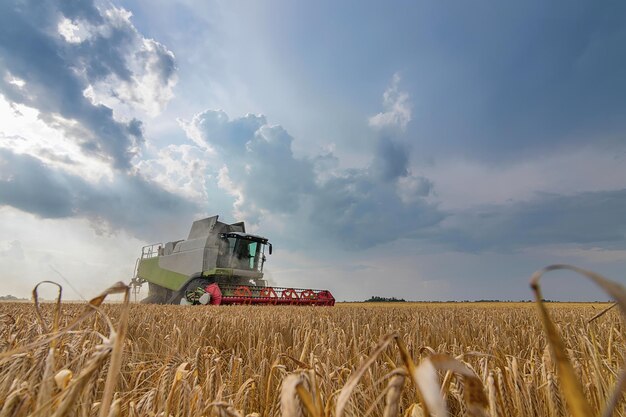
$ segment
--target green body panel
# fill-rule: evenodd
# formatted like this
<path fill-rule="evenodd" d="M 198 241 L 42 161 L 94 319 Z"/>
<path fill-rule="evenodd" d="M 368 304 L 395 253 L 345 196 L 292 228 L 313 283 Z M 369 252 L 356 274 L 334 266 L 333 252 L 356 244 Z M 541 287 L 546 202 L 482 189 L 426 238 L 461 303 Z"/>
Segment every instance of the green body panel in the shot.
<path fill-rule="evenodd" d="M 165 269 L 161 268 L 158 263 L 159 259 L 157 256 L 152 258 L 142 259 L 139 264 L 137 276 L 147 281 L 172 290 L 177 290 L 187 281 L 189 276 Z"/>
<path fill-rule="evenodd" d="M 137 276 L 149 282 L 156 284 L 160 286 L 174 291 L 178 290 L 189 280 L 189 276 L 159 267 L 159 257 L 142 259 L 139 264 Z M 224 277 L 240 277 L 245 274 L 250 278 L 255 278 L 259 279 L 263 277 L 263 273 L 255 273 L 240 271 L 236 271 L 232 268 L 213 268 L 202 273 L 203 277 L 221 276 Z"/>
<path fill-rule="evenodd" d="M 231 268 L 213 268 L 211 269 L 203 272 L 202 275 L 206 277 L 210 276 L 214 276 L 218 275 L 223 276 L 232 276 L 233 274 L 233 269 Z"/>

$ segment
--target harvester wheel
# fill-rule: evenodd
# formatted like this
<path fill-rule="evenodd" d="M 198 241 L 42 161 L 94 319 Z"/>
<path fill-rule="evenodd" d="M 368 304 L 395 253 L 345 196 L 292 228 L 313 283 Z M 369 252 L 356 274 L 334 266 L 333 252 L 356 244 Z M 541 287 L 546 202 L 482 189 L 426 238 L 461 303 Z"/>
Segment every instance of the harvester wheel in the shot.
<path fill-rule="evenodd" d="M 185 288 L 182 295 L 186 300 L 188 302 L 195 305 L 200 304 L 208 304 L 210 301 L 210 295 L 207 301 L 207 294 L 206 290 L 207 286 L 211 283 L 209 280 L 202 278 L 197 278 L 190 281 Z"/>

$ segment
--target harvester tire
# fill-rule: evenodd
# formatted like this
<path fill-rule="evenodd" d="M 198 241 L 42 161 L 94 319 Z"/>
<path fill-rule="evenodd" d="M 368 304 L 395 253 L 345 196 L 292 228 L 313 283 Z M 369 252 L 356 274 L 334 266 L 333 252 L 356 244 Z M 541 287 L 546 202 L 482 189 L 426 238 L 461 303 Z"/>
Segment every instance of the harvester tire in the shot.
<path fill-rule="evenodd" d="M 205 278 L 197 278 L 192 280 L 186 285 L 184 289 L 181 293 L 180 298 L 185 298 L 189 301 L 191 301 L 187 295 L 196 292 L 197 289 L 200 288 L 205 292 L 206 287 L 211 284 L 211 281 Z M 177 301 L 180 302 L 180 299 Z"/>

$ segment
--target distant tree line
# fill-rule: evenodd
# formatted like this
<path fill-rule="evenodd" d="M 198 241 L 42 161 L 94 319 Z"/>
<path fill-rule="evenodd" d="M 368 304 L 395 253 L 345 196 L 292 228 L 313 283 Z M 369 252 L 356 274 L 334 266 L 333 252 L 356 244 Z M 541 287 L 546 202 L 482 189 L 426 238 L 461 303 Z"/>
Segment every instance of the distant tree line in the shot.
<path fill-rule="evenodd" d="M 368 299 L 364 301 L 367 302 L 406 302 L 406 300 L 404 299 L 400 299 L 393 297 L 389 297 L 391 298 L 377 296 L 373 296 Z"/>
<path fill-rule="evenodd" d="M 411 302 L 440 304 L 447 303 L 534 303 L 534 300 L 508 300 L 486 299 L 480 299 L 478 300 L 454 300 L 442 301 L 420 300 L 413 301 Z M 364 302 L 406 302 L 406 300 L 393 297 L 387 297 L 373 296 L 368 299 L 364 300 Z M 590 302 L 591 303 L 602 303 L 611 302 L 611 300 L 598 300 L 594 301 L 587 301 L 582 303 Z M 552 303 L 558 303 L 562 301 L 558 301 L 549 299 L 542 299 L 543 302 Z"/>
<path fill-rule="evenodd" d="M 0 301 L 9 301 L 24 300 L 23 298 L 19 298 L 9 294 L 10 295 L 6 295 L 0 296 Z"/>

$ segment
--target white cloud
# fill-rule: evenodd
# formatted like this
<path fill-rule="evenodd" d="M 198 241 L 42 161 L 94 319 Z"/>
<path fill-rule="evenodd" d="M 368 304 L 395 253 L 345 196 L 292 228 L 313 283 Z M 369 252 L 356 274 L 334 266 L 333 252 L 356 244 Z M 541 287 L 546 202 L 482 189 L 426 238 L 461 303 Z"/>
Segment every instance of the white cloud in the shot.
<path fill-rule="evenodd" d="M 217 181 L 217 186 L 231 196 L 235 198 L 233 205 L 233 217 L 240 219 L 245 219 L 254 226 L 258 223 L 260 217 L 264 211 L 256 206 L 253 201 L 247 201 L 241 185 L 236 184 L 229 176 L 229 170 L 227 166 L 223 166 L 218 170 Z"/>
<path fill-rule="evenodd" d="M 192 140 L 195 144 L 201 148 L 214 152 L 209 143 L 204 139 L 202 129 L 202 117 L 204 113 L 200 113 L 195 115 L 194 115 L 191 121 L 189 121 L 182 119 L 178 119 L 177 121 L 179 125 L 183 130 L 188 138 Z M 217 111 L 220 113 L 220 119 L 223 119 L 226 123 L 228 120 L 227 115 L 220 110 Z"/>
<path fill-rule="evenodd" d="M 195 146 L 185 144 L 181 145 L 172 144 L 158 150 L 155 158 L 139 160 L 135 166 L 143 176 L 151 179 L 163 188 L 168 191 L 196 201 L 206 201 L 208 197 L 206 189 L 206 182 L 212 180 L 212 175 L 209 169 L 209 155 L 207 151 Z"/>
<path fill-rule="evenodd" d="M 82 129 L 76 121 L 68 120 L 57 114 L 49 116 L 46 121 L 42 120 L 40 112 L 36 109 L 25 105 L 11 103 L 0 93 L 0 118 L 3 122 L 0 126 L 0 149 L 5 148 L 17 153 L 36 156 L 51 166 L 61 168 L 72 174 L 80 176 L 90 181 L 96 181 L 102 178 L 111 178 L 113 174 L 111 167 L 103 160 L 85 155 L 77 141 L 69 132 L 73 132 L 77 135 L 89 136 L 89 132 Z"/>
<path fill-rule="evenodd" d="M 14 76 L 9 72 L 7 71 L 5 75 L 4 80 L 11 85 L 15 86 L 20 89 L 24 87 L 25 83 L 25 81 L 24 80 Z"/>
<path fill-rule="evenodd" d="M 104 12 L 105 21 L 96 26 L 86 27 L 91 42 L 112 41 L 121 32 L 126 34 L 123 47 L 117 46 L 119 50 L 119 57 L 129 72 L 131 76 L 123 76 L 116 72 L 110 72 L 106 77 L 92 79 L 83 92 L 84 96 L 89 98 L 94 105 L 101 104 L 113 109 L 116 120 L 126 120 L 146 114 L 153 117 L 160 113 L 173 96 L 173 89 L 178 80 L 174 72 L 175 68 L 175 55 L 163 45 L 156 41 L 142 36 L 136 29 L 130 19 L 133 15 L 126 10 L 113 7 Z M 83 73 L 84 69 L 79 65 L 77 69 Z"/>
<path fill-rule="evenodd" d="M 71 43 L 80 43 L 85 40 L 89 33 L 87 28 L 83 25 L 79 25 L 71 20 L 66 18 L 62 18 L 58 25 L 57 29 L 59 34 L 66 42 Z"/>
<path fill-rule="evenodd" d="M 392 78 L 391 84 L 383 94 L 383 107 L 384 111 L 369 118 L 369 126 L 379 129 L 392 128 L 397 128 L 401 130 L 405 130 L 407 125 L 411 120 L 411 106 L 408 93 L 400 90 L 400 85 L 401 78 L 399 74 L 395 73 Z"/>
<path fill-rule="evenodd" d="M 138 118 L 145 115 L 156 116 L 173 96 L 173 88 L 177 81 L 175 59 L 173 53 L 157 41 L 144 37 L 131 22 L 131 14 L 126 10 L 109 5 L 97 5 L 88 0 L 83 2 L 61 3 L 50 1 L 40 6 L 46 11 L 39 14 L 30 12 L 27 8 L 7 6 L 2 9 L 3 16 L 12 22 L 12 28 L 0 41 L 2 48 L 6 51 L 0 64 L 0 93 L 13 109 L 21 105 L 37 111 L 37 118 L 63 134 L 65 140 L 73 141 L 84 155 L 101 160 L 117 169 L 131 170 L 131 160 L 139 154 L 145 141 L 142 122 Z M 24 37 L 28 39 L 28 47 L 24 47 Z M 54 142 L 48 141 L 53 149 Z"/>

